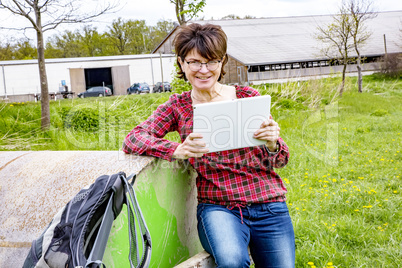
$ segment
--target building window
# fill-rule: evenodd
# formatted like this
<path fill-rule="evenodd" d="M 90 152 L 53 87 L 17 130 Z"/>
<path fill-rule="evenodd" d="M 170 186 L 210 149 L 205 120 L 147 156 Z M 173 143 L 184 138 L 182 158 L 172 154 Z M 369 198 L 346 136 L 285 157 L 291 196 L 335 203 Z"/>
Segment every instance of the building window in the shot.
<path fill-rule="evenodd" d="M 309 68 L 315 68 L 331 66 L 337 65 L 341 65 L 341 61 L 340 61 L 336 59 L 331 59 L 329 60 L 312 61 L 300 62 L 296 62 L 276 64 L 258 65 L 253 66 L 249 66 L 248 71 L 249 72 L 263 72 L 276 71 L 292 69 Z M 376 61 L 380 57 L 372 57 L 368 58 L 362 58 L 362 62 L 372 62 Z M 354 59 L 349 62 L 349 64 L 356 64 L 356 60 Z"/>

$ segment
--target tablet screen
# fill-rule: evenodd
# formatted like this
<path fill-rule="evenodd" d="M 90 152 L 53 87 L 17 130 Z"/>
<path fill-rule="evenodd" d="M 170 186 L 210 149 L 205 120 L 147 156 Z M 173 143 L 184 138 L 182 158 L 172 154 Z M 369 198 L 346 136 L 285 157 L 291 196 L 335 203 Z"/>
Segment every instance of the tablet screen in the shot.
<path fill-rule="evenodd" d="M 265 144 L 266 141 L 256 139 L 252 136 L 256 130 L 259 129 L 262 122 L 268 119 L 270 115 L 270 110 L 271 98 L 268 94 L 264 96 L 258 96 L 254 97 L 237 99 L 226 101 L 197 104 L 193 106 L 193 133 L 199 133 L 203 135 L 203 140 L 205 141 L 210 152 L 215 152 L 233 149 L 255 146 Z"/>

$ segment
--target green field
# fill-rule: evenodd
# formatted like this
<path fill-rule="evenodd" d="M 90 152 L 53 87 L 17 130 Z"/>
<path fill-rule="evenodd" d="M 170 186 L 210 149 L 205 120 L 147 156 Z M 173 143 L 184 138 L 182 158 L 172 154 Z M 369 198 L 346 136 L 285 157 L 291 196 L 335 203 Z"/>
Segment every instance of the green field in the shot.
<path fill-rule="evenodd" d="M 382 78 L 378 74 L 364 77 L 364 93 L 357 93 L 356 78 L 348 78 L 344 95 L 339 99 L 337 92 L 339 77 L 299 82 L 254 86 L 263 94 L 270 94 L 273 98 L 273 116 L 280 123 L 282 137 L 290 147 L 290 161 L 286 167 L 278 171 L 288 189 L 288 202 L 296 233 L 297 260 L 296 267 L 402 267 L 402 187 L 401 168 L 402 152 L 402 80 Z M 168 93 L 136 95 L 102 98 L 51 101 L 51 129 L 45 133 L 40 130 L 40 106 L 36 103 L 0 103 L 0 150 L 118 150 L 125 135 L 169 97 Z M 178 141 L 178 134 L 169 134 L 168 138 Z"/>

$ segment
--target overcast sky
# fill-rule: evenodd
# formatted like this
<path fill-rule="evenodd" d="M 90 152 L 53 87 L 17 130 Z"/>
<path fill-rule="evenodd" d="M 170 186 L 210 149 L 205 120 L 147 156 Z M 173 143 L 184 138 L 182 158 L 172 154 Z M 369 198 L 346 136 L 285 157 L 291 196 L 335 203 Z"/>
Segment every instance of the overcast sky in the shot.
<path fill-rule="evenodd" d="M 342 0 L 206 0 L 206 5 L 203 12 L 199 15 L 205 19 L 219 19 L 227 15 L 232 14 L 242 17 L 248 15 L 256 17 L 281 17 L 294 16 L 336 14 Z M 98 27 L 98 31 L 104 31 L 108 25 L 110 25 L 114 19 L 121 17 L 124 19 L 141 20 L 145 20 L 147 25 L 155 25 L 160 20 L 169 20 L 176 21 L 175 16 L 175 6 L 168 0 L 120 0 L 120 8 L 116 13 L 102 17 L 96 22 L 91 24 Z M 377 0 L 373 2 L 376 11 L 389 11 L 402 10 L 402 0 Z M 4 11 L 0 11 L 0 26 L 9 26 L 27 22 L 22 18 L 17 21 L 15 17 L 10 17 L 10 15 Z M 8 31 L 0 30 L 0 40 L 5 37 L 16 36 L 16 32 L 12 33 Z M 80 28 L 80 26 L 72 25 L 67 29 Z M 58 32 L 47 33 L 46 39 L 50 35 Z M 94 1 L 81 2 L 84 3 L 89 3 Z M 29 35 L 33 39 L 35 35 Z M 59 28 L 60 31 L 66 28 Z"/>

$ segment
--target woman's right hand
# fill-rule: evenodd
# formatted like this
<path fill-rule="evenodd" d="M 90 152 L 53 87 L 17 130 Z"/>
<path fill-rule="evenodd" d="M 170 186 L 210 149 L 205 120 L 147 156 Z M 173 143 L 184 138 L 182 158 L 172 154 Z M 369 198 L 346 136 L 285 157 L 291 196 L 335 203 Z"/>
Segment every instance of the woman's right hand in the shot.
<path fill-rule="evenodd" d="M 194 133 L 190 133 L 187 137 L 184 142 L 177 147 L 173 154 L 173 158 L 180 159 L 187 159 L 193 157 L 202 157 L 204 154 L 209 152 L 209 150 L 206 146 L 205 142 L 202 141 L 203 136 L 200 134 Z"/>

